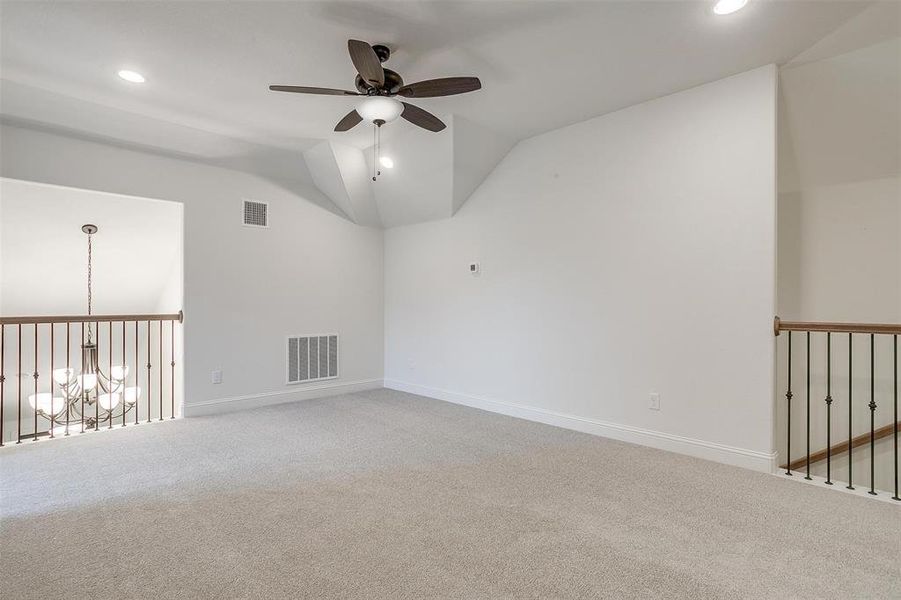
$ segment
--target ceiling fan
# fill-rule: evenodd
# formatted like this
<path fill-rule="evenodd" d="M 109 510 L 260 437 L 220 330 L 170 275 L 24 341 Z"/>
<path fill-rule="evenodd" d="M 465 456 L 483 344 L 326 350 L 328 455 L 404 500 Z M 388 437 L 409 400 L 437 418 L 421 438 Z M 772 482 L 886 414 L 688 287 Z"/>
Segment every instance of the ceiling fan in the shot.
<path fill-rule="evenodd" d="M 481 81 L 476 77 L 451 77 L 427 80 L 406 85 L 398 73 L 381 65 L 390 57 L 390 49 L 383 45 L 371 45 L 366 42 L 352 39 L 347 42 L 351 60 L 358 73 L 355 78 L 356 92 L 329 88 L 280 85 L 268 86 L 271 91 L 327 95 L 350 96 L 362 96 L 366 97 L 357 107 L 341 119 L 335 127 L 335 131 L 341 132 L 348 131 L 365 119 L 379 127 L 400 117 L 418 126 L 433 132 L 441 131 L 447 126 L 431 113 L 406 102 L 396 100 L 394 96 L 409 98 L 422 98 L 448 96 L 474 91 L 481 88 Z"/>

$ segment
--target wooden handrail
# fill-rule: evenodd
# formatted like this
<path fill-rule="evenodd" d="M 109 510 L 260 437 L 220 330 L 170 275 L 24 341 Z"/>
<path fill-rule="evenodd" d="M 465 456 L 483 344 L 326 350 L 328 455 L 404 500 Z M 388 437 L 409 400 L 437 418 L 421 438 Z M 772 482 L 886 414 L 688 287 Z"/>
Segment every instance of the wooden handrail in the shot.
<path fill-rule="evenodd" d="M 901 430 L 901 421 L 894 424 L 889 424 L 874 431 L 872 436 L 876 440 L 891 436 L 896 428 Z M 870 443 L 870 433 L 868 432 L 852 439 L 850 444 L 852 449 L 861 446 L 866 445 Z M 807 465 L 807 455 L 791 462 L 789 466 L 781 465 L 780 469 L 798 470 Z M 827 450 L 823 449 L 810 454 L 810 463 L 813 464 L 827 459 Z M 831 448 L 831 456 L 847 452 L 849 444 L 847 440 L 839 444 L 835 445 Z"/>
<path fill-rule="evenodd" d="M 119 322 L 124 321 L 128 322 L 139 321 L 174 321 L 183 322 L 183 310 L 173 314 L 136 314 L 100 315 L 43 316 L 0 317 L 0 324 L 4 325 L 27 324 L 77 323 L 86 322 Z"/>
<path fill-rule="evenodd" d="M 880 334 L 901 335 L 901 324 L 875 324 L 851 323 L 783 321 L 778 316 L 774 318 L 774 332 L 777 337 L 781 331 L 824 332 L 849 333 Z"/>

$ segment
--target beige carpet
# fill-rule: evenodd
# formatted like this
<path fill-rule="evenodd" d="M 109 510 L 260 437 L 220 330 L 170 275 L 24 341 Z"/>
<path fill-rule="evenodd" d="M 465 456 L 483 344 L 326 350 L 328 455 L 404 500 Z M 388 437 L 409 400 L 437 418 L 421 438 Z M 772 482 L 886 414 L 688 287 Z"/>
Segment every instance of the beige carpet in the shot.
<path fill-rule="evenodd" d="M 206 418 L 197 418 L 0 450 L 2 529 L 0 533 L 0 597 L 13 599 L 412 598 L 901 598 L 901 508 L 752 472 L 563 430 L 391 391 L 383 390 Z"/>

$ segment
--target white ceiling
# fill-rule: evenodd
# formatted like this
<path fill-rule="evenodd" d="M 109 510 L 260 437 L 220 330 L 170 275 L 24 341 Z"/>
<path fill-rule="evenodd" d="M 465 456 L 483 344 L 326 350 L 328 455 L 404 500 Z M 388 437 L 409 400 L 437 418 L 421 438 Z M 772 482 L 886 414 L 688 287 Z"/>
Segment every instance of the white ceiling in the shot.
<path fill-rule="evenodd" d="M 2 112 L 9 118 L 74 130 L 254 170 L 275 169 L 285 176 L 310 177 L 293 159 L 325 139 L 363 149 L 371 142 L 371 132 L 363 126 L 343 135 L 332 132 L 335 123 L 353 107 L 353 98 L 283 94 L 267 91 L 270 83 L 352 88 L 354 72 L 347 55 L 346 39 L 356 38 L 389 45 L 393 53 L 388 65 L 410 82 L 440 76 L 478 75 L 484 89 L 462 96 L 415 101 L 440 116 L 454 115 L 512 142 L 558 127 L 769 63 L 784 64 L 867 7 L 865 1 L 751 1 L 746 9 L 724 18 L 711 14 L 712 1 L 665 1 L 587 2 L 510 0 L 506 1 L 366 2 L 1 2 L 0 72 L 4 85 Z M 385 137 L 436 136 L 401 121 L 388 127 Z M 114 75 L 121 68 L 133 68 L 148 77 L 145 85 L 126 84 Z"/>

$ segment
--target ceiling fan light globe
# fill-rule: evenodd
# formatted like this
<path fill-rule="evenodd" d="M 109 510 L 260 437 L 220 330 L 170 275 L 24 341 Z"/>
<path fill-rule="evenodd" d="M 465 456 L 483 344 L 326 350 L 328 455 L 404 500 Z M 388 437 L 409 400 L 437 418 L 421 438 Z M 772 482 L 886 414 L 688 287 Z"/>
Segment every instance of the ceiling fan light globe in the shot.
<path fill-rule="evenodd" d="M 356 110 L 363 119 L 369 122 L 373 122 L 379 120 L 389 123 L 397 119 L 403 110 L 403 105 L 395 99 L 382 96 L 372 96 L 362 100 Z"/>

